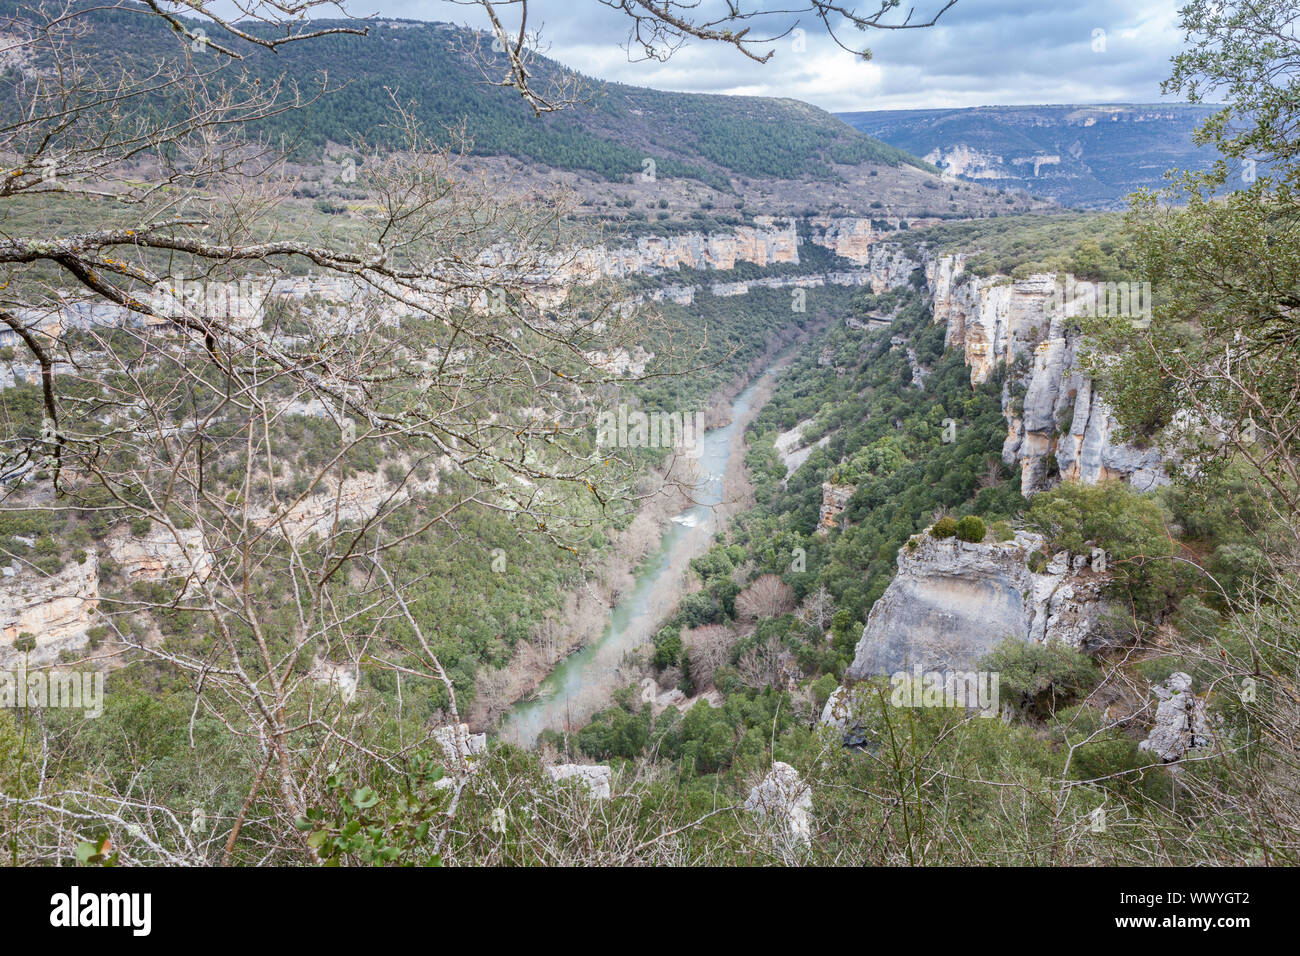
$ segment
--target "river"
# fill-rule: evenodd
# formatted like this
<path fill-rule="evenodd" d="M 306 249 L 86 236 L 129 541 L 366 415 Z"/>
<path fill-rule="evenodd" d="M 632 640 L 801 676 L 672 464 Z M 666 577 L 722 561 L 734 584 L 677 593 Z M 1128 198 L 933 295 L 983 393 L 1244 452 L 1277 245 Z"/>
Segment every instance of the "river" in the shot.
<path fill-rule="evenodd" d="M 528 748 L 535 745 L 537 736 L 545 729 L 559 730 L 584 724 L 595 703 L 607 701 L 611 692 L 625 681 L 620 673 L 626 654 L 648 642 L 684 592 L 677 584 L 687 572 L 690 560 L 707 551 L 714 536 L 726 519 L 722 505 L 726 478 L 744 468 L 743 431 L 766 397 L 763 391 L 781 369 L 780 365 L 767 370 L 736 396 L 730 407 L 730 424 L 705 433 L 698 461 L 702 480 L 693 496 L 695 504 L 677 516 L 662 536 L 657 551 L 647 556 L 635 577 L 635 582 L 612 609 L 602 638 L 564 659 L 539 686 L 535 696 L 519 703 L 502 719 L 499 738 Z"/>

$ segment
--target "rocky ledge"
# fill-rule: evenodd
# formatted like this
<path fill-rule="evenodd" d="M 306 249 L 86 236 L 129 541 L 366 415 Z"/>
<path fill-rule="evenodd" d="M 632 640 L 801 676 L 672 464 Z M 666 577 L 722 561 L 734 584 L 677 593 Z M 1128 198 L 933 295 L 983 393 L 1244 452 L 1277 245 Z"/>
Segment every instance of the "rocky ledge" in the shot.
<path fill-rule="evenodd" d="M 1053 639 L 1075 647 L 1087 646 L 1105 606 L 1099 595 L 1108 578 L 1090 568 L 1088 556 L 1061 553 L 1047 561 L 1041 536 L 1023 532 L 1006 542 L 969 543 L 955 538 L 935 539 L 927 532 L 914 536 L 899 553 L 897 575 L 872 608 L 845 678 L 853 682 L 878 674 L 890 674 L 918 666 L 924 670 L 967 670 L 1005 638 L 1044 643 Z"/>

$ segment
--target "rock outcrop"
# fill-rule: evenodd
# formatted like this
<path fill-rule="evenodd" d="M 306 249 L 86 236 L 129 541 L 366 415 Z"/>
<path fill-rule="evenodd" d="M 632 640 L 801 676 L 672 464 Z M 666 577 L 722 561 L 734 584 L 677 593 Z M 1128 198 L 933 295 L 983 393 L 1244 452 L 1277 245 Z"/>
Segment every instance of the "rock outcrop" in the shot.
<path fill-rule="evenodd" d="M 272 525 L 292 541 L 301 541 L 313 534 L 326 536 L 336 524 L 365 521 L 375 516 L 380 508 L 392 508 L 419 494 L 436 492 L 440 482 L 440 471 L 451 466 L 445 456 L 431 465 L 431 473 L 424 480 L 412 474 L 399 488 L 390 482 L 383 473 L 363 472 L 344 478 L 340 485 L 333 478 L 322 479 L 315 489 L 282 514 L 272 515 L 265 513 L 255 520 L 259 528 Z"/>
<path fill-rule="evenodd" d="M 861 715 L 865 713 L 867 702 L 861 699 L 862 690 L 852 687 L 840 686 L 835 689 L 828 698 L 820 716 L 820 724 L 829 727 L 838 734 L 845 747 L 856 747 L 867 743 L 867 735 L 861 731 Z"/>
<path fill-rule="evenodd" d="M 877 241 L 877 234 L 870 219 L 860 218 L 841 218 L 815 217 L 810 220 L 812 242 L 829 249 L 838 255 L 860 265 L 868 264 L 873 247 Z"/>
<path fill-rule="evenodd" d="M 1042 553 L 1043 541 L 1040 536 L 1021 532 L 1008 542 L 970 543 L 953 538 L 936 539 L 925 533 L 914 536 L 898 555 L 898 573 L 871 610 L 845 679 L 855 682 L 877 674 L 891 674 L 918 666 L 925 670 L 967 670 L 1005 638 L 1042 642 L 1056 640 L 1075 647 L 1087 646 L 1104 608 L 1099 596 L 1107 577 L 1092 570 L 1083 556 L 1076 562 L 1063 552 L 1046 563 L 1041 572 L 1030 569 L 1031 555 Z"/>
<path fill-rule="evenodd" d="M 845 510 L 850 499 L 857 489 L 855 485 L 839 485 L 828 482 L 824 482 L 822 486 L 822 502 L 819 514 L 819 532 L 823 533 L 838 526 L 839 515 Z"/>
<path fill-rule="evenodd" d="M 612 770 L 609 766 L 599 765 L 561 764 L 552 766 L 546 768 L 548 774 L 552 780 L 558 783 L 568 780 L 576 780 L 586 789 L 592 799 L 597 800 L 608 799 L 611 795 Z"/>
<path fill-rule="evenodd" d="M 118 571 L 131 581 L 149 581 L 175 577 L 206 578 L 212 568 L 212 558 L 205 548 L 202 533 L 196 529 L 182 529 L 174 533 L 164 526 L 155 526 L 141 537 L 126 535 L 111 538 L 107 543 L 108 556 L 117 567 Z"/>
<path fill-rule="evenodd" d="M 810 839 L 812 801 L 810 788 L 804 783 L 796 770 L 787 763 L 775 761 L 766 776 L 750 792 L 744 803 L 745 810 L 773 822 L 797 841 L 806 842 Z"/>
<path fill-rule="evenodd" d="M 927 265 L 935 321 L 946 324 L 945 344 L 963 348 L 973 387 L 986 381 L 1000 362 L 1010 371 L 1003 387 L 1002 408 L 1009 432 L 1003 448 L 1003 461 L 1022 466 L 1022 493 L 1030 494 L 1067 479 L 1091 484 L 1106 479 L 1123 479 L 1141 491 L 1168 483 L 1165 454 L 1159 447 L 1141 448 L 1121 442 L 1112 410 L 1096 392 L 1093 381 L 1081 367 L 1082 336 L 1072 318 L 1095 299 L 1093 287 L 1063 275 L 1039 274 L 1014 281 L 1006 276 L 980 277 L 963 275 L 964 256 L 941 256 Z"/>
<path fill-rule="evenodd" d="M 1146 740 L 1139 744 L 1139 750 L 1152 752 L 1164 762 L 1172 762 L 1180 759 L 1193 749 L 1210 746 L 1210 734 L 1204 701 L 1191 692 L 1192 678 L 1184 672 L 1174 672 L 1164 683 L 1153 686 L 1153 692 L 1159 700 L 1153 726 Z"/>
<path fill-rule="evenodd" d="M 878 294 L 903 285 L 907 283 L 916 269 L 924 266 L 924 260 L 917 261 L 897 243 L 881 243 L 873 246 L 866 264 L 873 293 Z"/>
<path fill-rule="evenodd" d="M 680 268 L 730 270 L 740 261 L 765 266 L 783 263 L 799 264 L 796 220 L 755 217 L 755 226 L 738 226 L 732 232 L 713 234 L 689 233 L 671 236 L 641 238 L 631 245 L 613 248 L 599 247 L 582 250 L 563 278 L 567 280 L 594 281 L 604 278 L 621 278 L 636 274 L 650 274 Z"/>
<path fill-rule="evenodd" d="M 20 564 L 16 573 L 0 578 L 0 667 L 23 658 L 24 654 L 15 649 L 15 640 L 29 633 L 34 639 L 34 647 L 27 656 L 33 666 L 57 661 L 60 651 L 84 648 L 100 597 L 97 556 L 90 550 L 81 561 L 71 560 L 55 575 L 45 575 L 30 566 Z"/>
<path fill-rule="evenodd" d="M 475 762 L 487 752 L 487 736 L 482 733 L 471 733 L 467 724 L 462 723 L 457 725 L 447 725 L 433 730 L 433 736 L 446 758 L 458 767 L 463 763 L 467 764 L 472 772 L 475 768 Z"/>

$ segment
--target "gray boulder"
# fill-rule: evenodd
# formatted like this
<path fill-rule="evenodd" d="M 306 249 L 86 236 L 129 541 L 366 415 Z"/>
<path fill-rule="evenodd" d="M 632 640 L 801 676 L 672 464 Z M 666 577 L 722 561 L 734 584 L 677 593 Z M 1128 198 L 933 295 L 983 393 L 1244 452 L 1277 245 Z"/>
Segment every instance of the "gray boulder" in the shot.
<path fill-rule="evenodd" d="M 588 791 L 592 799 L 598 800 L 607 799 L 611 796 L 611 786 L 612 772 L 610 766 L 602 765 L 563 764 L 548 767 L 547 772 L 553 781 L 558 782 L 573 779 L 579 781 Z"/>
<path fill-rule="evenodd" d="M 762 781 L 752 789 L 744 804 L 745 810 L 775 823 L 798 842 L 808 842 L 811 834 L 811 824 L 810 815 L 812 807 L 811 791 L 793 767 L 777 760 Z"/>
<path fill-rule="evenodd" d="M 1172 762 L 1180 759 L 1193 749 L 1210 746 L 1210 735 L 1204 701 L 1191 693 L 1192 678 L 1184 672 L 1174 672 L 1164 683 L 1153 686 L 1153 693 L 1159 699 L 1154 724 L 1146 740 L 1139 744 L 1139 750 L 1152 752 L 1165 762 Z"/>

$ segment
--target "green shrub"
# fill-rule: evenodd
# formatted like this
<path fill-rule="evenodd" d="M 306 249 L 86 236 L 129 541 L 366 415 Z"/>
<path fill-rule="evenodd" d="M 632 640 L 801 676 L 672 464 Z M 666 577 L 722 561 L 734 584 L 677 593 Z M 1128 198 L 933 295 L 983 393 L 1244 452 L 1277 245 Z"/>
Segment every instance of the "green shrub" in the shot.
<path fill-rule="evenodd" d="M 679 628 L 665 627 L 658 632 L 653 639 L 654 652 L 653 657 L 654 666 L 661 670 L 676 665 L 681 657 L 683 646 Z"/>
<path fill-rule="evenodd" d="M 1089 657 L 1057 641 L 1041 644 L 1011 637 L 1004 640 L 981 661 L 980 668 L 999 674 L 1000 695 L 1023 711 L 1042 717 L 1055 713 L 1057 707 L 1090 691 L 1100 680 L 1100 672 Z"/>
<path fill-rule="evenodd" d="M 1139 617 L 1150 621 L 1164 611 L 1178 586 L 1178 566 L 1164 559 L 1172 553 L 1171 537 L 1158 502 L 1135 491 L 1121 481 L 1108 481 L 1091 486 L 1068 482 L 1036 495 L 1025 517 L 1030 528 L 1044 535 L 1051 551 L 1067 550 L 1075 554 L 1088 554 L 1095 545 L 1109 552 L 1109 568 L 1113 576 L 1112 587 L 1129 600 Z"/>
<path fill-rule="evenodd" d="M 617 706 L 598 713 L 591 722 L 577 734 L 577 745 L 581 751 L 594 759 L 605 760 L 615 757 L 633 759 L 641 755 L 649 738 L 650 715 L 648 706 L 637 714 Z"/>
<path fill-rule="evenodd" d="M 955 532 L 957 537 L 961 540 L 974 543 L 983 542 L 987 530 L 983 519 L 975 515 L 968 515 L 963 517 L 956 523 Z"/>
<path fill-rule="evenodd" d="M 930 531 L 931 535 L 935 538 L 940 539 L 945 539 L 955 536 L 958 532 L 958 522 L 950 516 L 944 516 L 934 523 Z"/>

